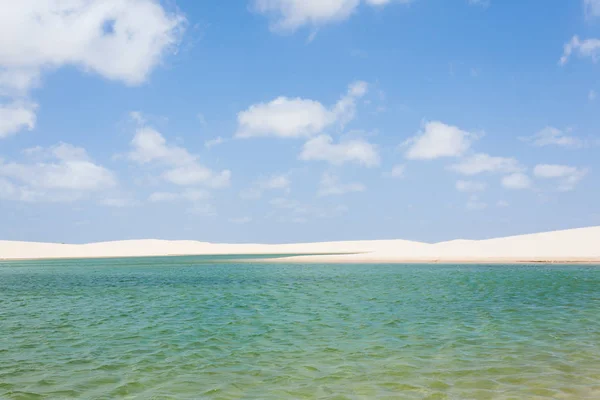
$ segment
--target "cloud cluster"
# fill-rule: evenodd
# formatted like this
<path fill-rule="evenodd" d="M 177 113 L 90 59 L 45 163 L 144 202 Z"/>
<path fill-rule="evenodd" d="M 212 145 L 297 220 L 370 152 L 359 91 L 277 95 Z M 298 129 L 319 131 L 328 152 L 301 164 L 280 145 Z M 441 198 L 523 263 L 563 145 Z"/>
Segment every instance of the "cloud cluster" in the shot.
<path fill-rule="evenodd" d="M 500 183 L 503 188 L 510 190 L 525 190 L 534 188 L 534 181 L 528 172 L 528 168 L 512 157 L 493 156 L 489 154 L 473 152 L 471 147 L 478 135 L 438 121 L 425 123 L 422 130 L 417 134 L 405 141 L 402 145 L 405 157 L 410 160 L 432 160 L 442 158 L 459 158 L 459 160 L 447 166 L 447 169 L 461 175 L 472 177 L 485 174 L 492 174 L 501 175 Z M 571 191 L 586 175 L 589 170 L 570 166 L 541 164 L 536 166 L 532 172 L 534 177 L 538 179 L 555 180 L 559 191 Z M 529 142 L 536 147 L 557 146 L 568 148 L 578 148 L 585 147 L 589 142 L 553 127 L 546 127 L 531 137 L 519 138 L 523 141 Z M 467 205 L 467 209 L 483 209 L 488 205 L 479 199 L 478 193 L 484 192 L 488 186 L 485 182 L 469 180 L 458 180 L 454 186 L 458 192 L 471 193 Z"/>
<path fill-rule="evenodd" d="M 83 148 L 65 143 L 61 143 L 47 149 L 39 147 L 27 150 L 25 154 L 32 161 L 23 163 L 13 162 L 6 163 L 0 161 L 0 198 L 28 202 L 66 202 L 75 201 L 95 192 L 100 192 L 117 186 L 117 180 L 113 172 L 94 162 Z"/>
<path fill-rule="evenodd" d="M 156 0 L 125 1 L 121 0 L 80 0 L 58 1 L 20 0 L 4 6 L 0 15 L 0 122 L 0 138 L 13 134 L 24 128 L 33 129 L 35 125 L 35 105 L 23 101 L 34 86 L 39 85 L 42 74 L 65 66 L 74 66 L 86 72 L 93 73 L 111 80 L 121 81 L 128 85 L 137 85 L 145 81 L 153 69 L 162 62 L 164 55 L 176 48 L 185 24 L 185 19 L 179 12 L 169 12 Z M 9 103 L 1 97 L 13 99 Z"/>
<path fill-rule="evenodd" d="M 180 186 L 192 186 L 201 185 L 214 188 L 226 187 L 230 184 L 231 172 L 227 170 L 216 172 L 201 164 L 196 156 L 191 154 L 185 148 L 168 144 L 162 134 L 150 127 L 140 124 L 131 142 L 131 151 L 126 155 L 130 160 L 141 165 L 154 165 L 161 169 L 160 177 L 165 181 Z"/>
<path fill-rule="evenodd" d="M 303 161 L 321 161 L 336 166 L 347 164 L 354 164 L 366 167 L 375 167 L 381 164 L 377 146 L 363 139 L 348 139 L 343 137 L 338 140 L 323 132 L 327 129 L 337 126 L 342 128 L 355 118 L 358 100 L 367 94 L 370 85 L 362 81 L 355 81 L 349 85 L 347 91 L 334 105 L 327 107 L 318 101 L 309 99 L 280 97 L 266 103 L 255 104 L 238 114 L 238 127 L 235 137 L 243 139 L 261 137 L 296 138 L 306 139 L 298 158 Z M 359 190 L 358 185 L 344 186 L 327 177 L 322 183 L 319 195 L 340 194 Z M 243 191 L 240 196 L 247 199 L 260 198 L 263 191 L 269 189 L 263 183 Z M 280 180 L 281 185 L 286 181 Z"/>

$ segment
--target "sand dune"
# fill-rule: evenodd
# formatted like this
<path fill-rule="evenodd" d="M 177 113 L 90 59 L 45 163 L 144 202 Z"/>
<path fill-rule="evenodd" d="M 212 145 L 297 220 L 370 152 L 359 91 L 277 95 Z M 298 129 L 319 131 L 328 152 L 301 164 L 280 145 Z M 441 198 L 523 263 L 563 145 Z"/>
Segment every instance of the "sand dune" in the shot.
<path fill-rule="evenodd" d="M 600 263 L 600 227 L 585 228 L 485 240 L 457 240 L 432 244 L 400 240 L 330 242 L 276 245 L 254 244 L 219 244 L 191 241 L 140 240 L 95 243 L 79 245 L 64 244 L 0 241 L 0 259 L 36 259 L 158 256 L 183 255 L 240 255 L 271 254 L 294 255 L 281 260 L 324 263 L 347 262 L 502 262 L 510 263 L 527 262 L 575 262 Z"/>

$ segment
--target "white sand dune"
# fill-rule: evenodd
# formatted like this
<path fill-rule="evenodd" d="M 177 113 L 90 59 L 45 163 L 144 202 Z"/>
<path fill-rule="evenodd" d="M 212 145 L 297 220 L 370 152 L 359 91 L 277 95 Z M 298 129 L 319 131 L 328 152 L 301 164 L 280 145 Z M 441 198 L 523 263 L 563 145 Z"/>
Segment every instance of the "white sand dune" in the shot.
<path fill-rule="evenodd" d="M 293 255 L 279 261 L 317 262 L 322 263 L 353 262 L 423 262 L 440 263 L 463 262 L 517 263 L 536 262 L 567 262 L 600 263 L 600 227 L 585 228 L 485 240 L 459 240 L 432 244 L 401 240 L 357 241 L 274 245 L 256 244 L 219 244 L 190 241 L 140 240 L 94 243 L 78 245 L 64 244 L 0 241 L 0 259 L 34 259 L 124 257 L 190 255 L 241 255 L 270 254 Z"/>

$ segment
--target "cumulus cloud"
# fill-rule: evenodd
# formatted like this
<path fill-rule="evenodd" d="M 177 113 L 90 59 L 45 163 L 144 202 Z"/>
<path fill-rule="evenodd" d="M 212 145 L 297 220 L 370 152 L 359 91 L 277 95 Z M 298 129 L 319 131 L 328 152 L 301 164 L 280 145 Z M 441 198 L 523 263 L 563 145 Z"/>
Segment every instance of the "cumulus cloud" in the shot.
<path fill-rule="evenodd" d="M 458 163 L 450 166 L 449 169 L 464 175 L 475 175 L 483 173 L 511 173 L 523 171 L 523 168 L 515 158 L 496 157 L 483 153 L 478 153 L 464 159 Z"/>
<path fill-rule="evenodd" d="M 278 32 L 292 32 L 301 27 L 306 25 L 315 28 L 325 25 L 329 23 L 342 21 L 348 19 L 356 10 L 361 3 L 361 0 L 253 0 L 252 4 L 255 11 L 269 17 L 271 22 L 271 29 Z M 408 3 L 412 0 L 364 0 L 365 3 L 371 6 L 381 6 L 386 5 L 392 2 L 403 3 Z"/>
<path fill-rule="evenodd" d="M 131 142 L 132 150 L 126 155 L 129 159 L 139 164 L 155 164 L 165 169 L 160 176 L 165 180 L 176 185 L 185 186 L 201 185 L 218 188 L 229 186 L 231 173 L 228 169 L 218 172 L 212 170 L 199 163 L 198 157 L 189 153 L 187 149 L 174 145 L 168 144 L 162 134 L 150 127 L 140 124 Z"/>
<path fill-rule="evenodd" d="M 27 163 L 9 162 L 0 162 L 0 179 L 2 179 L 2 197 L 6 199 L 30 202 L 55 201 L 65 202 L 77 200 L 90 193 L 103 191 L 116 186 L 117 180 L 113 172 L 102 166 L 95 163 L 88 155 L 85 149 L 65 143 L 61 143 L 47 149 L 39 147 L 25 154 L 37 156 L 40 161 Z"/>
<path fill-rule="evenodd" d="M 17 133 L 23 129 L 33 130 L 36 123 L 36 113 L 35 115 L 36 104 L 14 102 L 9 104 L 0 104 L 0 139 Z"/>
<path fill-rule="evenodd" d="M 508 189 L 516 190 L 527 189 L 531 187 L 531 179 L 527 175 L 523 173 L 518 172 L 510 175 L 506 176 L 502 179 L 502 186 Z"/>
<path fill-rule="evenodd" d="M 559 63 L 564 66 L 569 60 L 572 54 L 575 53 L 582 57 L 591 58 L 593 62 L 597 62 L 600 55 L 600 39 L 594 39 L 581 40 L 578 36 L 574 36 L 571 41 L 564 45 L 564 51 Z"/>
<path fill-rule="evenodd" d="M 353 163 L 368 167 L 374 167 L 380 165 L 380 158 L 376 146 L 364 140 L 360 139 L 349 140 L 334 144 L 332 136 L 322 135 L 307 141 L 304 145 L 299 158 L 305 161 L 324 161 L 334 165 L 342 165 L 346 163 Z"/>
<path fill-rule="evenodd" d="M 3 6 L 0 15 L 0 97 L 26 98 L 30 90 L 39 84 L 44 71 L 51 71 L 66 66 L 73 66 L 108 79 L 123 82 L 128 85 L 137 85 L 143 83 L 155 67 L 161 63 L 165 55 L 176 48 L 185 24 L 185 19 L 179 12 L 169 12 L 156 0 L 125 1 L 121 0 L 80 0 L 58 1 L 20 0 Z M 35 122 L 35 107 L 0 105 L 0 138 L 17 132 L 23 128 L 33 129 Z"/>
<path fill-rule="evenodd" d="M 354 182 L 350 183 L 341 183 L 338 177 L 330 173 L 325 172 L 321 179 L 318 194 L 320 197 L 333 196 L 337 196 L 355 192 L 362 192 L 366 190 L 365 186 L 363 184 Z"/>
<path fill-rule="evenodd" d="M 486 184 L 482 182 L 472 181 L 458 180 L 460 181 L 457 181 L 455 186 L 458 191 L 463 192 L 481 192 L 486 190 L 487 186 Z"/>
<path fill-rule="evenodd" d="M 408 148 L 405 153 L 406 159 L 419 160 L 430 160 L 445 157 L 458 157 L 464 154 L 470 147 L 472 142 L 476 137 L 476 135 L 462 130 L 457 127 L 445 124 L 438 121 L 433 121 L 425 124 L 423 130 L 413 137 L 404 142 L 403 146 L 407 146 Z"/>
<path fill-rule="evenodd" d="M 117 80 L 133 85 L 142 83 L 154 67 L 160 63 L 164 54 L 177 45 L 185 20 L 181 14 L 167 12 L 157 0 L 124 1 L 120 0 L 87 0 L 53 1 L 21 0 L 5 7 L 0 15 L 0 43 L 0 66 L 5 73 L 22 76 L 17 83 L 24 88 L 30 74 L 36 74 L 46 67 L 54 69 L 66 65 L 81 67 L 85 71 L 94 72 L 106 78 Z"/>
<path fill-rule="evenodd" d="M 357 100 L 365 95 L 368 89 L 367 83 L 358 80 L 350 85 L 346 94 L 332 107 L 328 108 L 318 101 L 307 99 L 297 98 L 279 97 L 269 102 L 255 104 L 238 114 L 238 128 L 235 136 L 239 138 L 264 137 L 299 138 L 312 136 L 322 132 L 326 128 L 338 123 L 342 126 L 354 118 Z"/>
<path fill-rule="evenodd" d="M 540 164 L 535 166 L 534 171 L 535 176 L 542 179 L 553 179 L 559 182 L 558 191 L 572 191 L 576 186 L 587 174 L 588 170 L 571 166 L 551 164 Z"/>
<path fill-rule="evenodd" d="M 584 146 L 584 141 L 576 136 L 570 135 L 566 132 L 554 127 L 548 126 L 538 132 L 534 135 L 530 137 L 520 138 L 523 140 L 532 143 L 535 147 L 556 146 L 572 148 L 578 148 Z"/>

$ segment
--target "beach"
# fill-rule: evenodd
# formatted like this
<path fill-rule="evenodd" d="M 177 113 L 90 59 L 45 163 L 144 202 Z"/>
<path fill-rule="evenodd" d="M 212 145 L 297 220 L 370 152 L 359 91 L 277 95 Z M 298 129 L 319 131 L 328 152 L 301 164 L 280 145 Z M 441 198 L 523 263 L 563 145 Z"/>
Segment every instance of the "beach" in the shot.
<path fill-rule="evenodd" d="M 0 241 L 0 260 L 75 258 L 140 257 L 191 255 L 279 255 L 283 258 L 269 260 L 273 262 L 277 261 L 311 263 L 493 263 L 500 264 L 523 263 L 582 263 L 593 264 L 600 263 L 600 226 L 577 229 L 540 233 L 485 240 L 455 240 L 432 244 L 405 240 L 352 241 L 290 244 L 222 244 L 193 241 L 136 240 L 83 244 L 65 244 Z"/>

